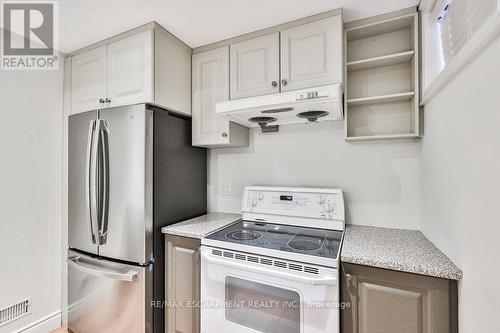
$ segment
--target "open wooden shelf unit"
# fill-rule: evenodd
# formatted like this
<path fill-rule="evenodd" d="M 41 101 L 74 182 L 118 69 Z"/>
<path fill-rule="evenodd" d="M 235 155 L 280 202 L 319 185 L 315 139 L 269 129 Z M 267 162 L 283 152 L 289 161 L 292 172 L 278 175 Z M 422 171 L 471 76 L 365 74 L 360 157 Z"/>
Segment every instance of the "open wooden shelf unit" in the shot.
<path fill-rule="evenodd" d="M 350 23 L 345 25 L 346 60 L 345 67 L 346 81 L 345 88 L 347 97 L 345 101 L 346 126 L 346 141 L 351 142 L 393 140 L 400 139 L 412 139 L 420 137 L 419 110 L 419 84 L 418 13 L 412 8 L 397 13 L 370 18 Z"/>

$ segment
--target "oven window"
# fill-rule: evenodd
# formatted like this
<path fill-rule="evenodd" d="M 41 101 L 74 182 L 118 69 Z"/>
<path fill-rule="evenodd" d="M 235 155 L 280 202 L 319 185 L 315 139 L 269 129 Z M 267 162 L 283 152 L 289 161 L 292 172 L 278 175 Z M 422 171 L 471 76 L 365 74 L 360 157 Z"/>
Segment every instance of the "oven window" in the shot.
<path fill-rule="evenodd" d="M 297 292 L 273 286 L 229 276 L 225 278 L 225 318 L 230 321 L 249 328 L 268 333 L 300 333 L 300 297 Z"/>

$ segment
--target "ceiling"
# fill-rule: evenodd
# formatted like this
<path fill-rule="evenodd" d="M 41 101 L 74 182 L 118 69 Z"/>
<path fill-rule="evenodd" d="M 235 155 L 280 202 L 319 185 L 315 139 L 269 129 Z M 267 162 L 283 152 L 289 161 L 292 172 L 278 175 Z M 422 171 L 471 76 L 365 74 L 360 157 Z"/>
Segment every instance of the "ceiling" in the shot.
<path fill-rule="evenodd" d="M 274 1 L 262 0 L 74 0 L 60 1 L 60 51 L 67 53 L 148 22 L 156 21 L 191 47 L 196 47 L 300 18 L 340 7 L 344 8 L 344 21 L 346 22 L 387 12 L 417 5 L 420 0 L 284 0 Z"/>

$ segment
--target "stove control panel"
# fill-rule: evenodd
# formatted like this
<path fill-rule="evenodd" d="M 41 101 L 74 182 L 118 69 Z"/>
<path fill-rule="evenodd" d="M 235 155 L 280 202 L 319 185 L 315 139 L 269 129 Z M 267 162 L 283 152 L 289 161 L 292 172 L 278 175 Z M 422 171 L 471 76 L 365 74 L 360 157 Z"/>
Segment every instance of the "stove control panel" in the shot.
<path fill-rule="evenodd" d="M 292 218 L 332 220 L 344 221 L 344 203 L 342 191 L 337 189 L 311 188 L 291 188 L 269 187 L 253 187 L 246 187 L 243 196 L 242 209 L 243 213 L 256 214 L 262 214 L 268 216 L 267 222 L 272 217 L 281 219 Z"/>

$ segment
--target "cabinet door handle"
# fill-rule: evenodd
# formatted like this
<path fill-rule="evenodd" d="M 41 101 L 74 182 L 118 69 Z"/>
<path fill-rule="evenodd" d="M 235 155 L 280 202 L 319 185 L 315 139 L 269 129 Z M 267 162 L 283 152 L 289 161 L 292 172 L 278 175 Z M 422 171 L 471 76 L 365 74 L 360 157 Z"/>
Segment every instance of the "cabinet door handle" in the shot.
<path fill-rule="evenodd" d="M 287 81 L 286 79 L 282 79 L 281 84 L 284 86 L 286 86 L 288 82 Z"/>
<path fill-rule="evenodd" d="M 107 104 L 111 103 L 111 100 L 108 98 L 106 98 L 105 101 L 105 103 L 109 103 Z"/>
<path fill-rule="evenodd" d="M 272 83 L 272 87 L 276 88 L 278 86 L 278 82 L 276 81 L 272 81 L 271 85 Z"/>

